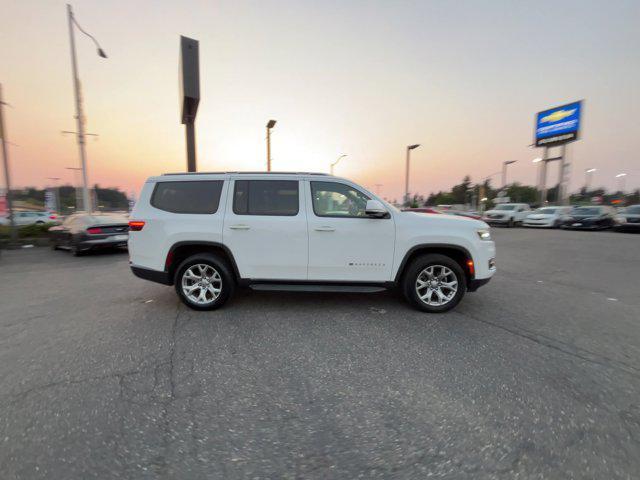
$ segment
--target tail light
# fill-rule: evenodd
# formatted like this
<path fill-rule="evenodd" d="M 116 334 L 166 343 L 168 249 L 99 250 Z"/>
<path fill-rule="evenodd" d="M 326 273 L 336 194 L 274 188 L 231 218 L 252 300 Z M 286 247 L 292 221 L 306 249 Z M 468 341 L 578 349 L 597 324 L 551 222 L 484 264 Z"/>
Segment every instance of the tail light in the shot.
<path fill-rule="evenodd" d="M 131 220 L 133 221 L 129 221 L 129 227 L 130 231 L 141 231 L 145 225 L 145 221 L 139 221 Z"/>
<path fill-rule="evenodd" d="M 99 227 L 89 227 L 91 228 L 87 228 L 87 233 L 92 234 L 99 234 L 103 233 L 103 230 Z"/>
<path fill-rule="evenodd" d="M 55 220 L 57 217 L 57 215 L 55 214 L 51 214 L 49 217 L 49 219 Z"/>

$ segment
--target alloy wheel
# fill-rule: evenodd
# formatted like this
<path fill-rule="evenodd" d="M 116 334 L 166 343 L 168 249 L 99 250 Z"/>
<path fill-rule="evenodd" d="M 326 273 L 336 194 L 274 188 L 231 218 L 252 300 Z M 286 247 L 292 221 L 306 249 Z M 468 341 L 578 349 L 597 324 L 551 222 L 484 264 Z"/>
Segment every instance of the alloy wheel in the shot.
<path fill-rule="evenodd" d="M 222 287 L 222 279 L 219 273 L 213 266 L 206 264 L 195 264 L 188 268 L 182 276 L 181 285 L 184 296 L 190 301 L 198 305 L 205 305 L 210 304 L 216 301 L 220 295 Z"/>
<path fill-rule="evenodd" d="M 442 306 L 452 301 L 458 290 L 458 279 L 455 273 L 448 267 L 441 265 L 430 265 L 422 270 L 416 279 L 415 289 L 417 294 L 421 301 L 430 306 Z"/>

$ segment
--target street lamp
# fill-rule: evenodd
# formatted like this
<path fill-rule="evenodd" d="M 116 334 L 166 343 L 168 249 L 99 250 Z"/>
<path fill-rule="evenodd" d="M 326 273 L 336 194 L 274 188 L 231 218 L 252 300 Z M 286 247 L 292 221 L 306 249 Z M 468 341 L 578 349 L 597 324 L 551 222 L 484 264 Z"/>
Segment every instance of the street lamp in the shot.
<path fill-rule="evenodd" d="M 409 180 L 410 158 L 410 154 L 411 150 L 418 148 L 421 144 L 415 144 L 406 146 L 406 163 L 405 186 L 405 205 L 407 205 L 409 201 Z"/>
<path fill-rule="evenodd" d="M 508 160 L 510 161 L 505 161 L 503 162 L 502 173 L 502 188 L 506 188 L 506 182 L 507 166 L 511 164 L 516 163 L 516 160 Z"/>
<path fill-rule="evenodd" d="M 266 139 L 267 143 L 267 172 L 271 172 L 271 152 L 270 133 L 271 129 L 275 126 L 276 122 L 277 124 L 276 120 L 270 119 L 266 125 L 267 135 Z"/>
<path fill-rule="evenodd" d="M 85 146 L 85 119 L 83 111 L 81 89 L 78 71 L 76 48 L 75 49 L 74 25 L 83 33 L 93 41 L 97 49 L 97 54 L 102 58 L 107 58 L 106 54 L 94 37 L 88 33 L 79 25 L 74 16 L 71 5 L 67 3 L 68 22 L 72 67 L 77 123 L 77 139 L 81 163 L 83 183 L 83 205 L 86 212 L 91 213 L 91 205 L 88 187 L 87 164 Z"/>
<path fill-rule="evenodd" d="M 591 182 L 590 182 L 592 175 L 598 169 L 594 168 L 587 168 L 589 169 L 585 169 L 585 193 L 587 192 Z"/>
<path fill-rule="evenodd" d="M 330 164 L 330 174 L 333 175 L 334 173 L 334 168 L 338 163 L 341 159 L 347 156 L 347 154 L 341 154 L 334 162 Z"/>
<path fill-rule="evenodd" d="M 624 194 L 625 184 L 625 178 L 627 175 L 627 173 L 620 173 L 615 176 L 615 177 L 619 179 L 619 191 L 623 193 L 621 194 Z"/>

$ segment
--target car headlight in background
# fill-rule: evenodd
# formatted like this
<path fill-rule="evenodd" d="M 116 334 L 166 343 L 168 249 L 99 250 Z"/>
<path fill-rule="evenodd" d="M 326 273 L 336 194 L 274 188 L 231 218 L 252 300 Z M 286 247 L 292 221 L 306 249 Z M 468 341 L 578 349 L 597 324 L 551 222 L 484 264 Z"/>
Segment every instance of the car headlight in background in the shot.
<path fill-rule="evenodd" d="M 615 218 L 615 222 L 619 224 L 623 224 L 626 223 L 626 218 L 624 217 L 616 216 Z"/>
<path fill-rule="evenodd" d="M 480 239 L 483 240 L 491 240 L 491 235 L 489 230 L 487 229 L 481 229 L 476 231 Z"/>

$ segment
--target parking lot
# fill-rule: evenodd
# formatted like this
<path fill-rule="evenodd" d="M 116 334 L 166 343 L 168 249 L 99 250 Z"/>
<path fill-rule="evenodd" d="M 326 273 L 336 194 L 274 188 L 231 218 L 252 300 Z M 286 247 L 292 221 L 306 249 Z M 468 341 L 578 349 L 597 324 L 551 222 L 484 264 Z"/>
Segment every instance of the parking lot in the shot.
<path fill-rule="evenodd" d="M 316 479 L 377 478 L 637 478 L 640 462 L 640 234 L 512 229 L 492 229 L 498 248 L 498 272 L 490 284 L 467 296 L 452 313 L 432 316 L 412 310 L 397 294 L 302 294 L 244 291 L 219 312 L 194 312 L 181 305 L 172 288 L 143 281 L 130 274 L 127 253 L 106 253 L 76 258 L 65 252 L 39 248 L 3 252 L 0 258 L 0 462 L 3 479 L 26 478 L 309 478 Z"/>

